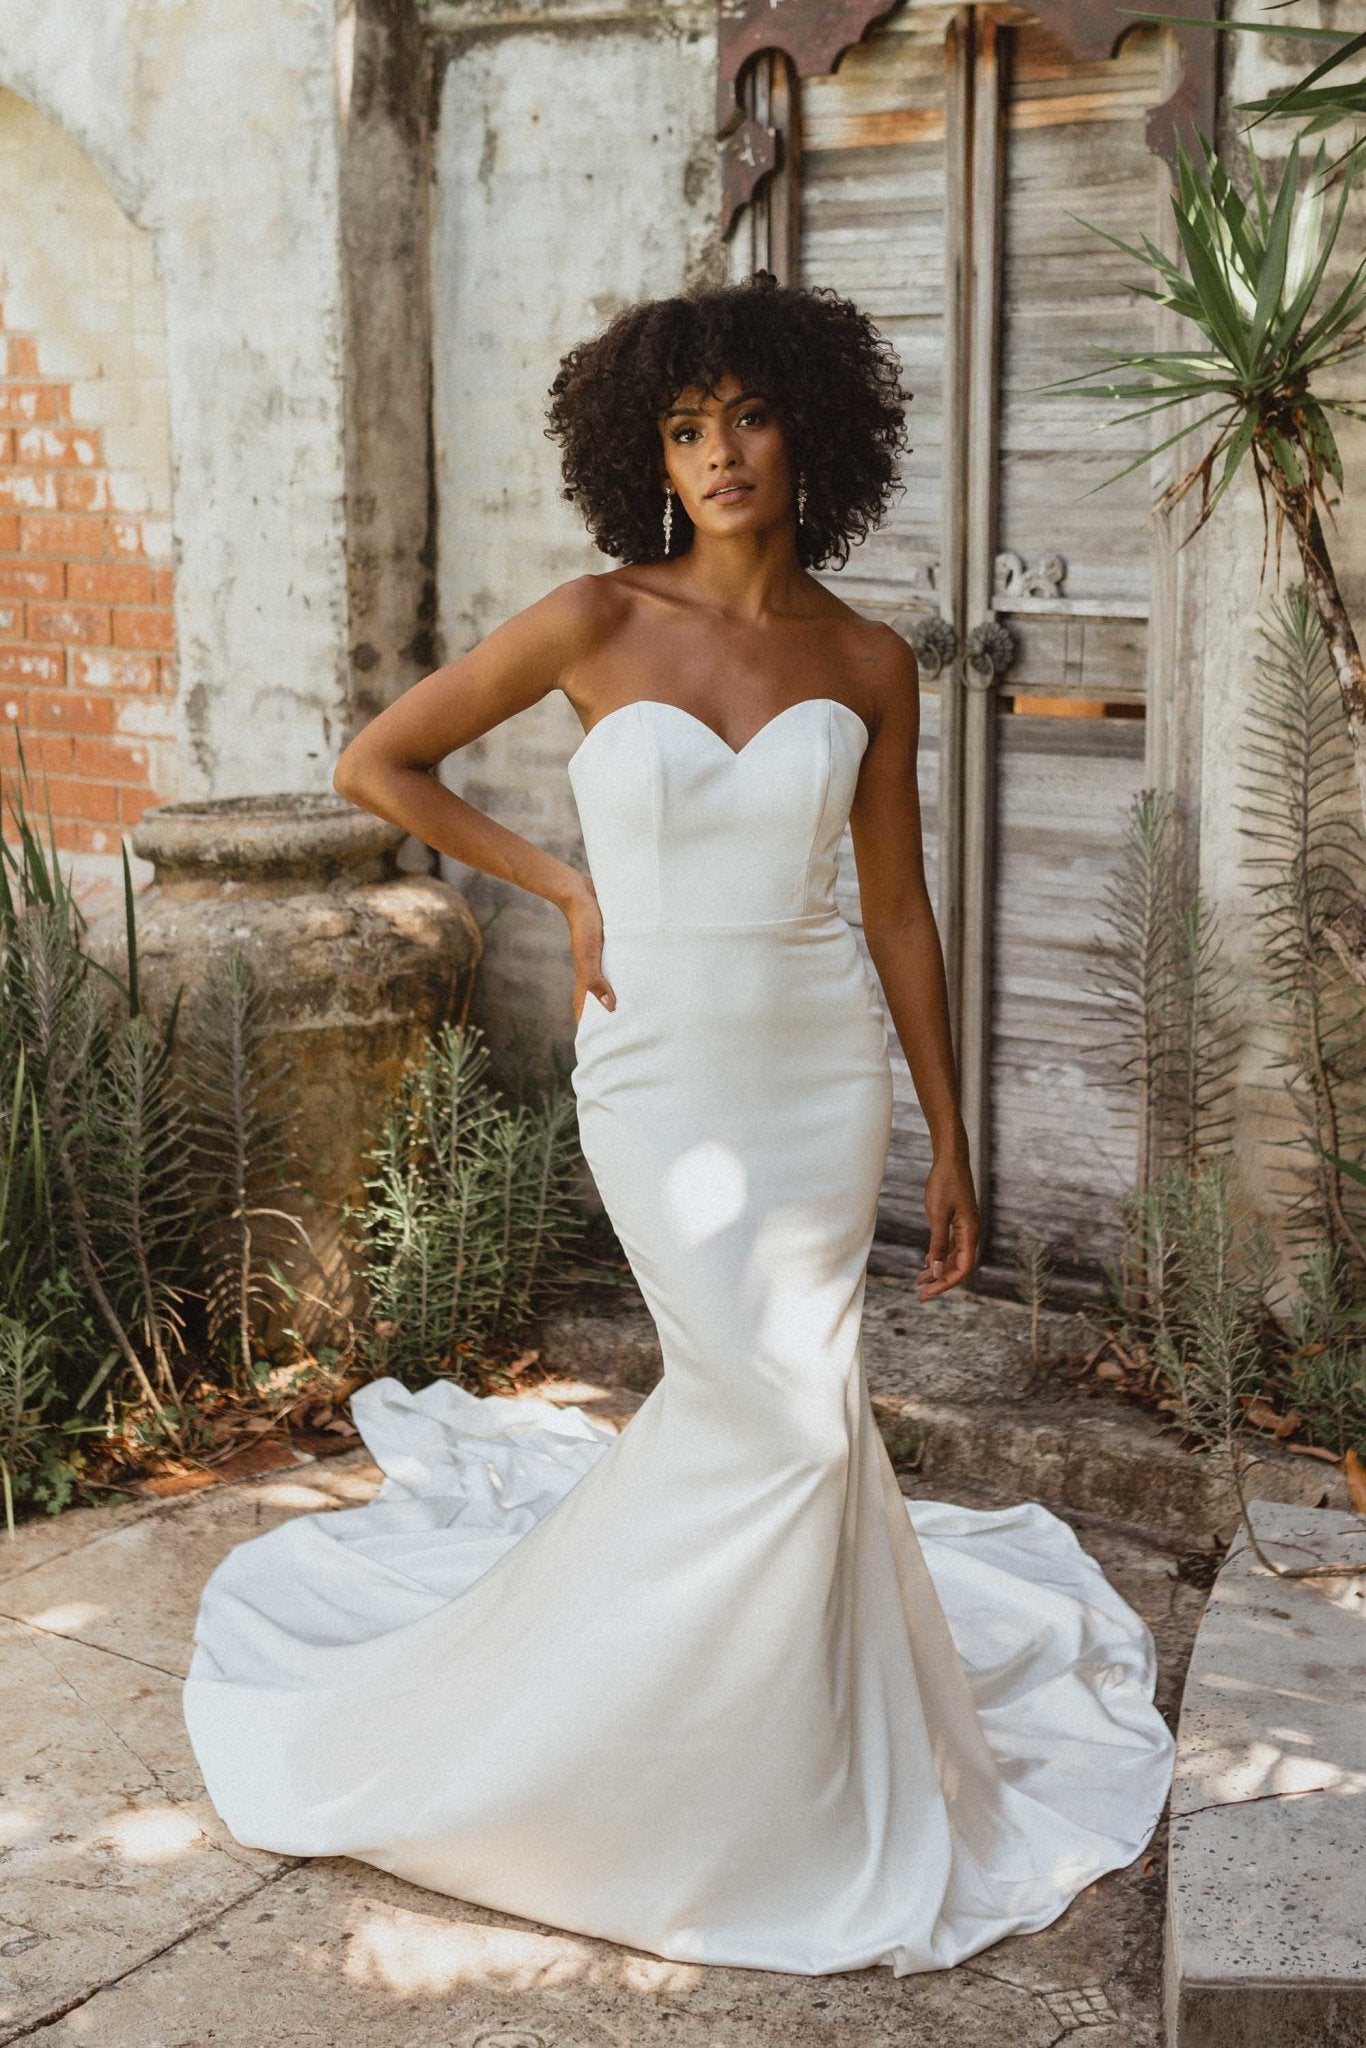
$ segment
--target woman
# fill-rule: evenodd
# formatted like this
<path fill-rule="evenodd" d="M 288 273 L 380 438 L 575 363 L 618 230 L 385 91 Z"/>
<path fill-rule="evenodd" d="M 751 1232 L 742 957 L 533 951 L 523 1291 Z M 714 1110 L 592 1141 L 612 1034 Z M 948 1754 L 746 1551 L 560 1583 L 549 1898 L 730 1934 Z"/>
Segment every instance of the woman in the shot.
<path fill-rule="evenodd" d="M 1035 1503 L 990 1513 L 902 1500 L 871 1414 L 858 1342 L 867 1260 L 891 1125 L 885 1016 L 833 892 L 836 847 L 851 822 L 867 944 L 932 1133 L 922 1302 L 962 1282 L 977 1252 L 977 1213 L 956 1093 L 941 955 L 923 878 L 916 792 L 917 669 L 900 637 L 862 619 L 811 576 L 878 523 L 894 488 L 905 401 L 891 347 L 846 300 L 752 283 L 631 309 L 565 359 L 551 396 L 568 491 L 617 569 L 558 588 L 414 688 L 351 743 L 335 772 L 339 790 L 469 865 L 533 891 L 564 911 L 575 966 L 576 1090 L 584 1153 L 659 1329 L 665 1377 L 617 1440 L 574 1411 L 378 1382 L 355 1396 L 355 1417 L 389 1477 L 369 1508 L 298 1520 L 233 1552 L 206 1588 L 185 1709 L 211 1794 L 240 1841 L 293 1854 L 348 1853 L 434 1890 L 676 1958 L 817 1974 L 884 1962 L 900 1974 L 946 1966 L 1056 1917 L 1081 1887 L 1140 1853 L 1170 1782 L 1171 1738 L 1153 1706 L 1153 1640 L 1063 1524 Z M 505 829 L 438 783 L 435 763 L 559 687 L 586 729 L 569 763 L 592 879 Z"/>

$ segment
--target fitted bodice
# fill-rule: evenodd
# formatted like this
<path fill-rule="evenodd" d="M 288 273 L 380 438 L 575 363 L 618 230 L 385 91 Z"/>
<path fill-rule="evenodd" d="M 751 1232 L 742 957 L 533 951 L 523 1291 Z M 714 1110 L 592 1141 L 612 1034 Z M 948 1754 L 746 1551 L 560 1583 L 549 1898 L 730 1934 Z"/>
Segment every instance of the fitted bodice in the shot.
<path fill-rule="evenodd" d="M 819 697 L 800 700 L 770 719 L 738 752 L 695 715 L 663 700 L 635 700 L 610 712 L 588 731 L 567 764 L 605 929 L 753 925 L 833 913 L 837 849 L 847 822 L 868 731 L 859 715 L 837 700 Z"/>

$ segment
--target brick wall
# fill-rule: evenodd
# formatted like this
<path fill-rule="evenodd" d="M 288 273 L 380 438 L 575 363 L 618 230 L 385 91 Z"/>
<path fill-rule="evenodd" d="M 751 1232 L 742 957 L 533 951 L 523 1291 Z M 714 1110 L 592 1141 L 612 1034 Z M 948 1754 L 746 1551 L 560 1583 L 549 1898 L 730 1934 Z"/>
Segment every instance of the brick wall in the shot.
<path fill-rule="evenodd" d="M 105 465 L 102 430 L 73 416 L 72 383 L 43 374 L 40 336 L 8 330 L 0 301 L 0 768 L 13 769 L 21 736 L 28 767 L 45 781 L 59 847 L 79 853 L 116 854 L 122 834 L 157 797 L 148 735 L 165 730 L 164 703 L 175 690 L 172 570 L 163 554 L 148 551 L 165 540 L 165 521 L 149 521 L 119 504 L 119 483 Z"/>

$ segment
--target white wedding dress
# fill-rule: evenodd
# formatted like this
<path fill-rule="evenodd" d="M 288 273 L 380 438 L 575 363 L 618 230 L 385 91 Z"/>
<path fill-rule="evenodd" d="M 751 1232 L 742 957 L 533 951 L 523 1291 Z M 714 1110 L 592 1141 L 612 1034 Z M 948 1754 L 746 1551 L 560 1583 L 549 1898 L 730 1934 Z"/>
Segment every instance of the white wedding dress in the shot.
<path fill-rule="evenodd" d="M 942 1968 L 1057 1917 L 1080 1889 L 1142 1851 L 1170 1788 L 1173 1740 L 1153 1704 L 1152 1635 L 1060 1520 L 1034 1502 L 993 1512 L 902 1499 L 872 1415 L 859 1350 L 865 1271 L 890 1129 L 891 1086 L 883 1012 L 849 926 L 834 907 L 835 862 L 868 733 L 852 709 L 820 696 L 791 705 L 737 752 L 689 712 L 657 700 L 619 706 L 587 733 L 569 765 L 605 926 L 603 964 L 617 1007 L 586 998 L 574 1077 L 585 1156 L 658 1327 L 666 1374 L 618 1438 L 576 1410 L 380 1380 L 355 1395 L 351 1412 L 387 1478 L 372 1505 L 298 1518 L 234 1549 L 205 1587 L 184 1710 L 210 1795 L 239 1842 L 292 1855 L 346 1855 L 456 1898 L 684 1961 L 816 1974 L 886 1963 L 898 1974 Z"/>

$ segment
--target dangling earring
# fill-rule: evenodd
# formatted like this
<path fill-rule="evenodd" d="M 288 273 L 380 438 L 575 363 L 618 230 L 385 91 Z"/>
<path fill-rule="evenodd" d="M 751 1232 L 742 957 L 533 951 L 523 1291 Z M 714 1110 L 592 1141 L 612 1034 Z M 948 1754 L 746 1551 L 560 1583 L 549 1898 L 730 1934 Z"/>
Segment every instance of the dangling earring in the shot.
<path fill-rule="evenodd" d="M 664 553 L 666 557 L 670 554 L 671 548 L 673 517 L 672 505 L 673 495 L 671 487 L 665 486 L 665 502 L 663 514 L 663 525 Z"/>
<path fill-rule="evenodd" d="M 796 494 L 796 522 L 799 528 L 803 523 L 804 513 L 807 500 L 807 494 L 804 481 L 799 477 Z"/>

